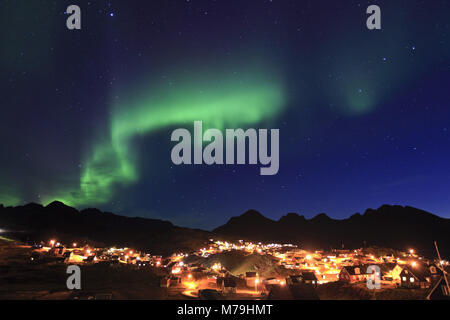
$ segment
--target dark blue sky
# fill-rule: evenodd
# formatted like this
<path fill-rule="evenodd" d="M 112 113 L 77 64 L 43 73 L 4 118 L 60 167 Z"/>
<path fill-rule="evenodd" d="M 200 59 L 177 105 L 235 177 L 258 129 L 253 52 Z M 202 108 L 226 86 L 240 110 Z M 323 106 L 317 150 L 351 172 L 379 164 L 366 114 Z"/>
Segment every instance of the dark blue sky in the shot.
<path fill-rule="evenodd" d="M 78 208 L 92 206 L 126 215 L 162 218 L 184 226 L 212 228 L 252 207 L 274 220 L 291 211 L 311 217 L 321 212 L 338 219 L 384 204 L 410 205 L 450 218 L 450 173 L 448 167 L 450 152 L 450 4 L 446 1 L 364 1 L 213 1 L 164 1 L 4 1 L 0 4 L 1 78 L 0 135 L 3 147 L 0 156 L 0 201 L 9 204 L 71 199 Z M 276 176 L 259 176 L 259 166 L 174 166 L 170 159 L 171 147 L 170 134 L 179 124 L 161 125 L 176 113 L 182 115 L 195 106 L 189 104 L 193 91 L 209 90 L 198 83 L 224 84 L 226 94 L 246 93 L 251 81 L 275 84 L 283 89 L 283 104 L 272 117 L 241 127 L 280 128 L 280 170 Z M 102 147 L 109 144 L 115 123 L 127 124 L 127 116 L 140 109 L 149 121 L 155 119 L 154 129 L 143 132 L 128 142 L 131 147 L 126 150 L 137 175 L 132 179 L 122 179 L 123 172 L 110 169 L 118 164 Z M 82 12 L 82 30 L 67 31 L 65 9 L 70 3 L 79 5 Z M 381 6 L 382 30 L 369 31 L 366 27 L 366 8 L 373 2 Z M 186 100 L 182 108 L 160 107 L 150 103 L 138 104 L 150 90 L 155 98 Z M 86 172 L 102 173 L 101 180 L 87 179 Z M 102 161 L 95 161 L 97 154 L 102 154 Z M 191 121 L 181 127 L 193 128 Z"/>

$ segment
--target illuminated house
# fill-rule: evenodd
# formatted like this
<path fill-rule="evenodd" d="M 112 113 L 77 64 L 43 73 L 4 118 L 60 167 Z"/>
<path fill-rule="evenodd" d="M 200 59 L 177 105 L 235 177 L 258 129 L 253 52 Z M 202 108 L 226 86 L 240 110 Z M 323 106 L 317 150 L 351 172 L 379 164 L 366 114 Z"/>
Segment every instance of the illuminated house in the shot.
<path fill-rule="evenodd" d="M 396 265 L 392 270 L 390 273 L 390 278 L 391 278 L 393 282 L 400 284 L 401 282 L 401 278 L 400 274 L 402 273 L 403 269 L 403 267 L 397 264 Z"/>
<path fill-rule="evenodd" d="M 320 275 L 318 280 L 320 285 L 320 283 L 322 283 L 335 282 L 339 280 L 339 274 L 337 273 L 325 273 Z"/>
<path fill-rule="evenodd" d="M 301 271 L 303 272 L 299 275 L 292 275 L 287 278 L 286 279 L 286 283 L 289 285 L 293 285 L 301 283 L 302 284 L 306 284 L 311 285 L 315 287 L 318 283 L 318 281 L 314 272 L 306 271 Z"/>
<path fill-rule="evenodd" d="M 245 276 L 246 284 L 249 287 L 254 287 L 258 280 L 258 276 L 257 272 L 246 272 Z"/>
<path fill-rule="evenodd" d="M 312 284 L 313 286 L 317 286 L 318 282 L 318 281 L 314 272 L 306 271 L 302 271 L 301 276 L 302 282 L 306 284 Z"/>
<path fill-rule="evenodd" d="M 341 270 L 339 277 L 340 281 L 348 282 L 353 283 L 366 281 L 369 277 L 373 275 L 374 274 L 367 273 L 367 266 L 361 265 L 357 266 L 344 266 Z"/>
<path fill-rule="evenodd" d="M 439 278 L 440 274 L 437 268 L 433 265 L 429 266 L 425 265 L 417 265 L 413 267 L 406 265 L 400 274 L 400 284 L 402 287 L 413 288 L 429 288 L 434 280 Z"/>
<path fill-rule="evenodd" d="M 235 279 L 230 277 L 224 277 L 226 278 L 219 277 L 216 282 L 218 287 L 219 287 L 223 294 L 235 294 L 236 292 L 236 287 L 237 287 Z"/>

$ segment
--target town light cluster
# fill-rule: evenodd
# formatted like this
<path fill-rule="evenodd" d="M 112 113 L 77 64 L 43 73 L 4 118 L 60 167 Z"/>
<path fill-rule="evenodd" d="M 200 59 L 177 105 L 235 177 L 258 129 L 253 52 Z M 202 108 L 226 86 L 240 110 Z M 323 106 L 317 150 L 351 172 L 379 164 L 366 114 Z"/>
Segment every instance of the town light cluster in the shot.
<path fill-rule="evenodd" d="M 362 249 L 337 249 L 326 251 L 321 250 L 311 251 L 292 244 L 268 244 L 241 240 L 233 242 L 210 239 L 206 245 L 193 252 L 178 252 L 166 257 L 154 255 L 131 248 L 98 248 L 85 243 L 73 242 L 67 246 L 62 245 L 57 239 L 50 239 L 34 247 L 34 253 L 48 254 L 61 257 L 68 264 L 104 263 L 125 265 L 138 268 L 151 267 L 160 269 L 166 275 L 161 280 L 161 287 L 182 286 L 184 295 L 194 297 L 205 289 L 219 289 L 226 294 L 241 294 L 248 298 L 256 298 L 267 293 L 272 286 L 284 287 L 302 283 L 317 287 L 332 282 L 362 283 L 375 276 L 379 277 L 383 288 L 409 287 L 428 288 L 440 274 L 439 270 L 449 266 L 449 261 L 444 260 L 430 261 L 421 256 L 413 249 L 408 249 L 404 252 L 390 250 Z M 261 273 L 256 269 L 250 269 L 243 274 L 234 274 L 225 261 L 219 261 L 220 254 L 234 251 L 239 252 L 244 256 L 267 256 L 288 277 L 280 274 L 272 275 Z M 371 274 L 368 270 L 368 266 L 377 266 L 379 271 Z M 31 260 L 35 262 L 38 256 L 34 255 Z"/>

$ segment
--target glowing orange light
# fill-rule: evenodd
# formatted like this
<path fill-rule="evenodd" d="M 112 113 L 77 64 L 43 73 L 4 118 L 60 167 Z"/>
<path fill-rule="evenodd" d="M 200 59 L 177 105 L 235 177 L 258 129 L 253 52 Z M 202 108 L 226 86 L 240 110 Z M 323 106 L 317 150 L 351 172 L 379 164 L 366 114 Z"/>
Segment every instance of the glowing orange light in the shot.
<path fill-rule="evenodd" d="M 172 271 L 173 274 L 177 274 L 181 272 L 181 269 L 177 267 L 178 268 L 174 268 Z"/>

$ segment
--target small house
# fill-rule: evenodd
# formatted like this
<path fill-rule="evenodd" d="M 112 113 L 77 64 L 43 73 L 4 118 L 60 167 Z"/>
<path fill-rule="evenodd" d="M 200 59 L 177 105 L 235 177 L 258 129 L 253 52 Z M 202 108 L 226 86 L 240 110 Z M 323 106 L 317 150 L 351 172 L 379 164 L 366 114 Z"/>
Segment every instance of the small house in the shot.
<path fill-rule="evenodd" d="M 301 276 L 302 283 L 306 284 L 310 284 L 317 287 L 318 281 L 314 272 L 306 271 L 302 271 Z"/>
<path fill-rule="evenodd" d="M 432 281 L 432 277 L 429 268 L 423 265 L 418 265 L 415 267 L 405 266 L 400 274 L 400 286 L 407 288 L 429 288 Z"/>
<path fill-rule="evenodd" d="M 298 283 L 305 284 L 315 286 L 317 286 L 318 282 L 317 278 L 314 272 L 306 271 L 302 271 L 300 275 L 292 275 L 286 278 L 286 283 L 289 285 L 300 284 Z"/>
<path fill-rule="evenodd" d="M 361 282 L 368 281 L 366 280 L 374 274 L 367 273 L 367 266 L 362 265 L 358 265 L 356 266 L 344 266 L 341 270 L 339 276 L 340 281 L 352 283 Z"/>
<path fill-rule="evenodd" d="M 257 272 L 246 272 L 245 276 L 246 284 L 249 287 L 253 287 L 257 284 L 258 276 Z"/>
<path fill-rule="evenodd" d="M 221 285 L 220 289 L 224 295 L 234 294 L 236 293 L 236 289 L 237 287 L 235 279 L 230 277 L 225 277 L 227 278 L 222 278 Z"/>

